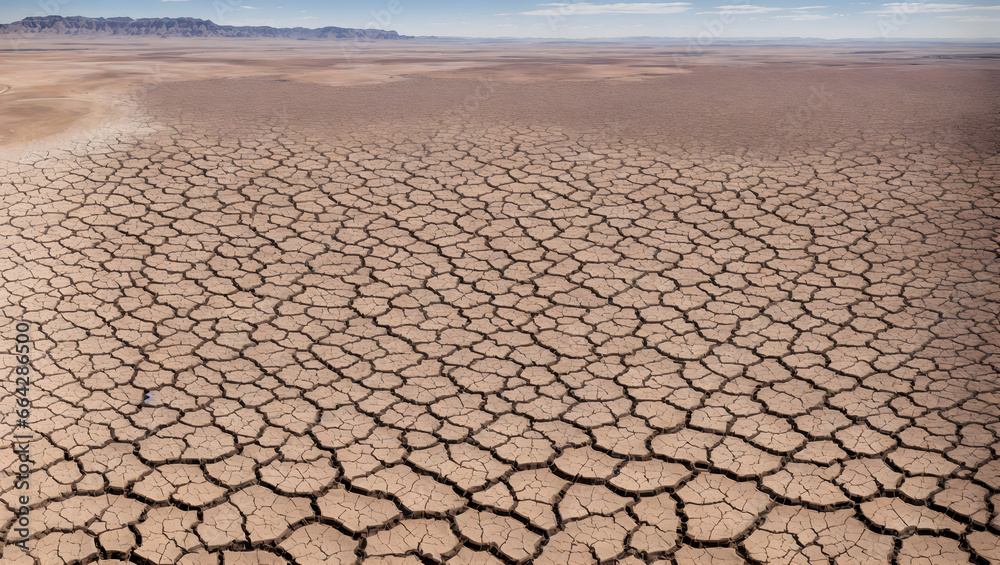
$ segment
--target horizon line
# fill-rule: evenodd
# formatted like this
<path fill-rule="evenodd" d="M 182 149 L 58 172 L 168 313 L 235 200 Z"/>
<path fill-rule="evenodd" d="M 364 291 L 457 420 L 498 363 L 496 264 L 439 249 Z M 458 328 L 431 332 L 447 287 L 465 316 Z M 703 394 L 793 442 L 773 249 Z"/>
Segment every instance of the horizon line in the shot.
<path fill-rule="evenodd" d="M 43 15 L 27 16 L 22 19 L 0 24 L 0 26 L 12 25 L 28 20 L 51 18 L 115 19 L 142 20 L 176 20 L 187 19 L 205 22 L 224 28 L 264 28 L 278 30 L 296 30 L 317 31 L 327 28 L 336 28 L 363 31 L 393 32 L 399 35 L 399 39 L 483 40 L 524 41 L 577 41 L 642 40 L 696 40 L 699 36 L 665 36 L 645 35 L 623 36 L 558 37 L 546 36 L 473 36 L 451 35 L 407 35 L 397 30 L 374 27 L 355 28 L 338 25 L 324 25 L 320 27 L 257 25 L 220 24 L 210 19 L 191 16 L 172 17 L 168 16 L 135 18 L 130 16 L 66 16 L 58 14 Z M 919 42 L 990 43 L 1000 44 L 1000 37 L 967 38 L 957 37 L 892 38 L 875 36 L 869 37 L 838 37 L 830 38 L 791 36 L 740 36 L 728 37 L 721 36 L 713 38 L 717 41 L 786 41 L 790 40 L 823 42 L 852 41 L 876 41 L 882 43 Z M 237 37 L 183 36 L 187 39 L 277 39 L 258 37 Z M 153 37 L 166 38 L 174 36 L 145 34 L 141 36 L 131 35 L 121 37 Z M 22 36 L 45 35 L 45 32 L 21 32 Z M 296 40 L 313 41 L 329 41 L 329 38 L 305 38 Z"/>

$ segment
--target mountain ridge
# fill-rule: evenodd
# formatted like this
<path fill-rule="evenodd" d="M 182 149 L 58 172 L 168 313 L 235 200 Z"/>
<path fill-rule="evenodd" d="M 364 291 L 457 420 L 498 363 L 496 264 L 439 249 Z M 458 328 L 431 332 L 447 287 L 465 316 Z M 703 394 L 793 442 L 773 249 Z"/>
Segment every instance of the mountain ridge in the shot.
<path fill-rule="evenodd" d="M 134 19 L 129 17 L 95 18 L 80 16 L 33 16 L 7 24 L 0 24 L 0 34 L 89 35 L 107 36 L 112 35 L 172 37 L 224 37 L 314 39 L 411 39 L 392 30 L 347 28 L 332 26 L 317 28 L 277 28 L 269 26 L 233 26 L 216 24 L 210 20 L 195 18 L 144 18 Z"/>

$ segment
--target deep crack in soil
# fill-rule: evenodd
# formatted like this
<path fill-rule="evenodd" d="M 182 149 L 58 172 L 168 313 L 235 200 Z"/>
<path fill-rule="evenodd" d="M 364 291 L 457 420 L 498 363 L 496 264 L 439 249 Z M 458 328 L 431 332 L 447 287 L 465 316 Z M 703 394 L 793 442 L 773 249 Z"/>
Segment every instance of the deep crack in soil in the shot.
<path fill-rule="evenodd" d="M 424 78 L 377 86 L 333 88 L 262 80 L 169 83 L 150 88 L 130 130 L 110 128 L 92 142 L 30 150 L 1 162 L 0 261 L 5 351 L 12 350 L 15 321 L 30 323 L 34 348 L 32 530 L 28 554 L 15 547 L 13 476 L 2 476 L 3 563 L 363 564 L 620 563 L 1000 563 L 1000 310 L 997 74 L 938 82 L 898 70 L 891 82 L 870 71 L 729 69 L 638 82 L 522 85 Z M 3 415 L 14 412 L 14 380 L 4 380 Z M 4 447 L 0 461 L 8 469 L 17 457 Z M 9 438 L 15 424 L 5 416 L 0 429 Z"/>

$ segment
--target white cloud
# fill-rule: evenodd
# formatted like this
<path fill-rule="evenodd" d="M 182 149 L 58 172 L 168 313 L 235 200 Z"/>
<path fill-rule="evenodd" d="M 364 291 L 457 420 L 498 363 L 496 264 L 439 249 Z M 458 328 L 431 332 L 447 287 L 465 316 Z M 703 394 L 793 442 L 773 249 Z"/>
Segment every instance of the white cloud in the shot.
<path fill-rule="evenodd" d="M 539 6 L 547 6 L 547 8 L 519 13 L 522 15 L 545 16 L 596 15 L 647 14 L 668 14 L 684 12 L 690 9 L 691 4 L 687 2 L 655 3 L 628 3 L 596 4 L 583 2 L 581 3 L 553 3 L 539 4 Z"/>
<path fill-rule="evenodd" d="M 766 7 L 747 4 L 743 4 L 739 5 L 735 5 L 717 6 L 718 9 L 728 11 L 746 13 L 764 13 L 782 10 L 782 8 L 774 7 Z"/>
<path fill-rule="evenodd" d="M 1000 18 L 980 15 L 965 15 L 961 16 L 938 16 L 938 18 L 945 18 L 954 20 L 961 23 L 977 23 L 1000 22 Z"/>
<path fill-rule="evenodd" d="M 259 9 L 259 8 L 247 5 L 242 5 L 238 7 L 242 9 L 256 10 Z"/>
<path fill-rule="evenodd" d="M 698 12 L 698 14 L 732 14 L 737 15 L 766 13 L 778 11 L 782 11 L 784 8 L 758 6 L 750 4 L 742 4 L 740 5 L 734 5 L 716 6 L 717 9 L 712 11 Z"/>
<path fill-rule="evenodd" d="M 879 10 L 866 11 L 865 13 L 882 14 L 888 14 L 903 13 L 907 14 L 920 13 L 934 13 L 983 10 L 1000 10 L 1000 6 L 985 6 L 961 4 L 927 3 L 894 2 L 882 4 L 883 8 Z"/>
<path fill-rule="evenodd" d="M 829 19 L 833 16 L 824 15 L 820 14 L 797 14 L 793 15 L 782 15 L 774 16 L 775 18 L 788 19 L 795 21 L 813 21 L 820 20 Z"/>
<path fill-rule="evenodd" d="M 829 6 L 806 6 L 802 7 L 790 8 L 792 10 L 809 10 L 820 9 L 829 8 Z"/>

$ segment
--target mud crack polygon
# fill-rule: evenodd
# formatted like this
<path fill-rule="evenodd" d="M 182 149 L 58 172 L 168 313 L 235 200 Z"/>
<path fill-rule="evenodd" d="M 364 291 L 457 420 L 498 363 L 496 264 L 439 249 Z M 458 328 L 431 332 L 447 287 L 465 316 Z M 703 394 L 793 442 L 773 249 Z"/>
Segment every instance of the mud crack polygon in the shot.
<path fill-rule="evenodd" d="M 1000 562 L 1000 388 L 997 163 L 866 139 L 779 161 L 658 147 L 515 124 L 440 132 L 430 144 L 393 131 L 364 130 L 332 141 L 269 129 L 237 137 L 212 137 L 211 126 L 152 122 L 151 133 L 92 143 L 83 150 L 30 155 L 3 164 L 0 259 L 4 318 L 33 323 L 37 347 L 32 486 L 34 531 L 27 554 L 8 543 L 3 563 L 284 564 L 701 563 L 850 564 Z M 13 477 L 3 476 L 2 532 L 13 541 Z"/>

